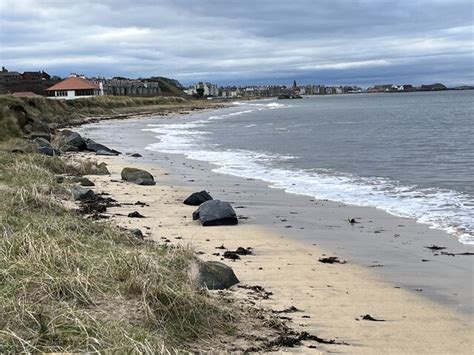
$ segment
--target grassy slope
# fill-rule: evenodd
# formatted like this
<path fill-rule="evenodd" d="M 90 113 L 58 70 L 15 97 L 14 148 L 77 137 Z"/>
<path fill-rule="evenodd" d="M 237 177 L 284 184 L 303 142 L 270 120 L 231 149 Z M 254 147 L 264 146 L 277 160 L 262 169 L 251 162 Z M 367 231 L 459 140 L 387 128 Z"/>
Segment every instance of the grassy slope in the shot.
<path fill-rule="evenodd" d="M 173 248 L 137 241 L 114 225 L 86 219 L 63 206 L 61 199 L 69 197 L 64 184 L 56 183 L 55 174 L 74 174 L 87 173 L 90 167 L 56 157 L 52 158 L 35 154 L 14 155 L 8 152 L 4 145 L 0 152 L 0 315 L 0 352 L 47 352 L 111 350 L 122 352 L 152 352 L 188 348 L 200 341 L 217 335 L 233 333 L 232 324 L 237 321 L 230 314 L 231 305 L 194 288 L 187 276 L 188 265 L 195 259 L 189 249 Z"/>
<path fill-rule="evenodd" d="M 20 135 L 24 127 L 34 121 L 41 123 L 50 123 L 59 125 L 63 125 L 82 118 L 90 116 L 110 116 L 135 112 L 152 111 L 167 111 L 180 108 L 184 109 L 188 108 L 203 107 L 210 104 L 204 101 L 200 101 L 188 100 L 181 97 L 162 96 L 154 97 L 128 97 L 106 96 L 93 98 L 72 100 L 52 100 L 44 98 L 18 98 L 8 95 L 4 95 L 0 97 L 0 140 L 4 139 L 11 136 L 16 136 Z"/>

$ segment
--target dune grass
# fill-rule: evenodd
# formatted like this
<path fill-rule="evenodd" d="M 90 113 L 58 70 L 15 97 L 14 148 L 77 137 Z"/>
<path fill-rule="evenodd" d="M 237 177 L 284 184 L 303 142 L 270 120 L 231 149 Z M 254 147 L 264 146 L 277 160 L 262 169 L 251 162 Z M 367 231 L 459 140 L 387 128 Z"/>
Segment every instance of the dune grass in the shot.
<path fill-rule="evenodd" d="M 68 187 L 56 182 L 55 175 L 87 173 L 88 166 L 79 166 L 57 157 L 47 157 L 35 154 L 13 154 L 8 152 L 9 144 L 0 149 L 0 315 L 0 353 L 35 352 L 79 352 L 100 351 L 153 353 L 160 352 L 174 352 L 195 348 L 195 344 L 220 334 L 232 334 L 236 322 L 229 302 L 211 296 L 206 292 L 198 290 L 189 279 L 188 270 L 194 259 L 193 252 L 185 248 L 173 248 L 134 239 L 125 231 L 109 223 L 95 222 L 65 208 L 61 200 L 68 197 Z"/>

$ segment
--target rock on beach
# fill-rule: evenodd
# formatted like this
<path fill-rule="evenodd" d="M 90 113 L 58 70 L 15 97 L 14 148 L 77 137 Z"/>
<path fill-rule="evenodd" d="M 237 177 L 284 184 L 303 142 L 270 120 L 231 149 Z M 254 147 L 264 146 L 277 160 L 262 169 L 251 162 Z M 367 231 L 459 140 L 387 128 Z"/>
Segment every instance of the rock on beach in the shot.
<path fill-rule="evenodd" d="M 193 214 L 193 220 L 199 219 L 203 226 L 235 225 L 239 224 L 238 223 L 238 219 L 235 212 L 230 203 L 217 200 L 210 200 L 201 204 L 197 210 Z"/>
<path fill-rule="evenodd" d="M 153 176 L 148 172 L 144 170 L 139 169 L 135 168 L 127 167 L 122 170 L 121 174 L 121 178 L 126 181 L 136 183 L 134 184 L 143 185 L 155 185 L 156 183 Z"/>
<path fill-rule="evenodd" d="M 196 278 L 196 282 L 199 287 L 206 288 L 210 290 L 217 290 L 226 289 L 240 282 L 239 281 L 232 269 L 228 266 L 223 263 L 216 261 L 209 261 L 205 262 L 198 262 L 198 270 Z"/>
<path fill-rule="evenodd" d="M 187 205 L 198 206 L 205 202 L 213 199 L 208 192 L 203 190 L 199 192 L 195 192 L 185 199 L 183 203 Z"/>

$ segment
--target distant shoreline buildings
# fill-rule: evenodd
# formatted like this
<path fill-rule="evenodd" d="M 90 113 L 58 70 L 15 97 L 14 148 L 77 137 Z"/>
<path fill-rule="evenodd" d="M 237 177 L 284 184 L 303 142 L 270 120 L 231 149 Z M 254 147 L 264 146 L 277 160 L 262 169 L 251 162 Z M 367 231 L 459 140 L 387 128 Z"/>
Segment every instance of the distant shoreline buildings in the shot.
<path fill-rule="evenodd" d="M 264 85 L 238 86 L 231 86 L 219 87 L 215 84 L 199 82 L 184 90 L 188 94 L 196 97 L 219 98 L 236 98 L 240 97 L 247 98 L 263 98 L 278 97 L 297 98 L 303 95 L 331 95 L 348 94 L 371 93 L 385 93 L 404 92 L 427 91 L 439 91 L 457 89 L 457 90 L 470 89 L 474 88 L 469 86 L 456 88 L 448 88 L 444 85 L 440 83 L 426 85 L 414 86 L 409 84 L 401 85 L 393 84 L 375 85 L 365 90 L 358 86 L 343 85 L 337 86 L 313 85 L 298 85 L 295 80 L 292 87 L 284 85 Z"/>
<path fill-rule="evenodd" d="M 394 93 L 424 91 L 465 90 L 474 89 L 474 86 L 461 86 L 453 88 L 449 88 L 440 83 L 416 86 L 409 84 L 378 84 L 365 89 L 358 86 L 348 85 L 331 86 L 310 84 L 298 85 L 295 80 L 291 86 L 280 85 L 217 86 L 218 84 L 201 81 L 186 88 L 176 80 L 163 77 L 155 77 L 132 79 L 117 76 L 109 79 L 102 77 L 85 78 L 83 75 L 73 74 L 69 77 L 79 77 L 91 84 L 78 85 L 78 79 L 71 87 L 72 80 L 62 89 L 55 85 L 69 78 L 63 79 L 57 76 L 52 76 L 44 71 L 26 71 L 22 73 L 15 71 L 10 71 L 3 66 L 0 75 L 0 94 L 13 94 L 18 97 L 46 96 L 57 99 L 72 99 L 103 95 L 120 96 L 137 96 L 141 97 L 165 95 L 184 96 L 190 96 L 195 98 L 220 99 L 251 98 L 269 98 L 273 97 L 288 98 L 298 98 L 309 95 L 331 95 L 369 93 Z"/>

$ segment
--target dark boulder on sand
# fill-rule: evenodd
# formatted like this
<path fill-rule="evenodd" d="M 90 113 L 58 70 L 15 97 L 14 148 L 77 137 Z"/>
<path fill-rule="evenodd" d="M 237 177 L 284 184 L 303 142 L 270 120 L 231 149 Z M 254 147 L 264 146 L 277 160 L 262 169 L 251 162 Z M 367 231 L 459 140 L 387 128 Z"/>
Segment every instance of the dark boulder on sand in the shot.
<path fill-rule="evenodd" d="M 185 199 L 183 203 L 187 205 L 198 206 L 205 202 L 213 199 L 209 194 L 209 193 L 203 190 L 203 191 L 192 193 L 189 197 Z"/>
<path fill-rule="evenodd" d="M 199 287 L 206 288 L 210 290 L 217 290 L 226 289 L 240 282 L 239 281 L 232 269 L 228 266 L 220 262 L 216 261 L 209 261 L 205 262 L 198 262 L 198 273 L 196 278 L 196 282 Z"/>
<path fill-rule="evenodd" d="M 197 210 L 193 214 L 193 220 L 199 219 L 203 226 L 233 225 L 238 224 L 238 220 L 235 212 L 230 203 L 217 200 L 210 200 L 201 204 Z"/>
<path fill-rule="evenodd" d="M 104 145 L 97 143 L 94 141 L 90 139 L 85 139 L 85 150 L 96 152 L 96 154 L 101 155 L 117 155 L 121 154 L 121 153 L 115 150 L 109 148 Z"/>
<path fill-rule="evenodd" d="M 144 170 L 133 168 L 127 167 L 122 170 L 121 175 L 122 179 L 126 181 L 132 182 L 139 185 L 155 185 L 156 183 L 153 176 L 148 172 Z"/>

